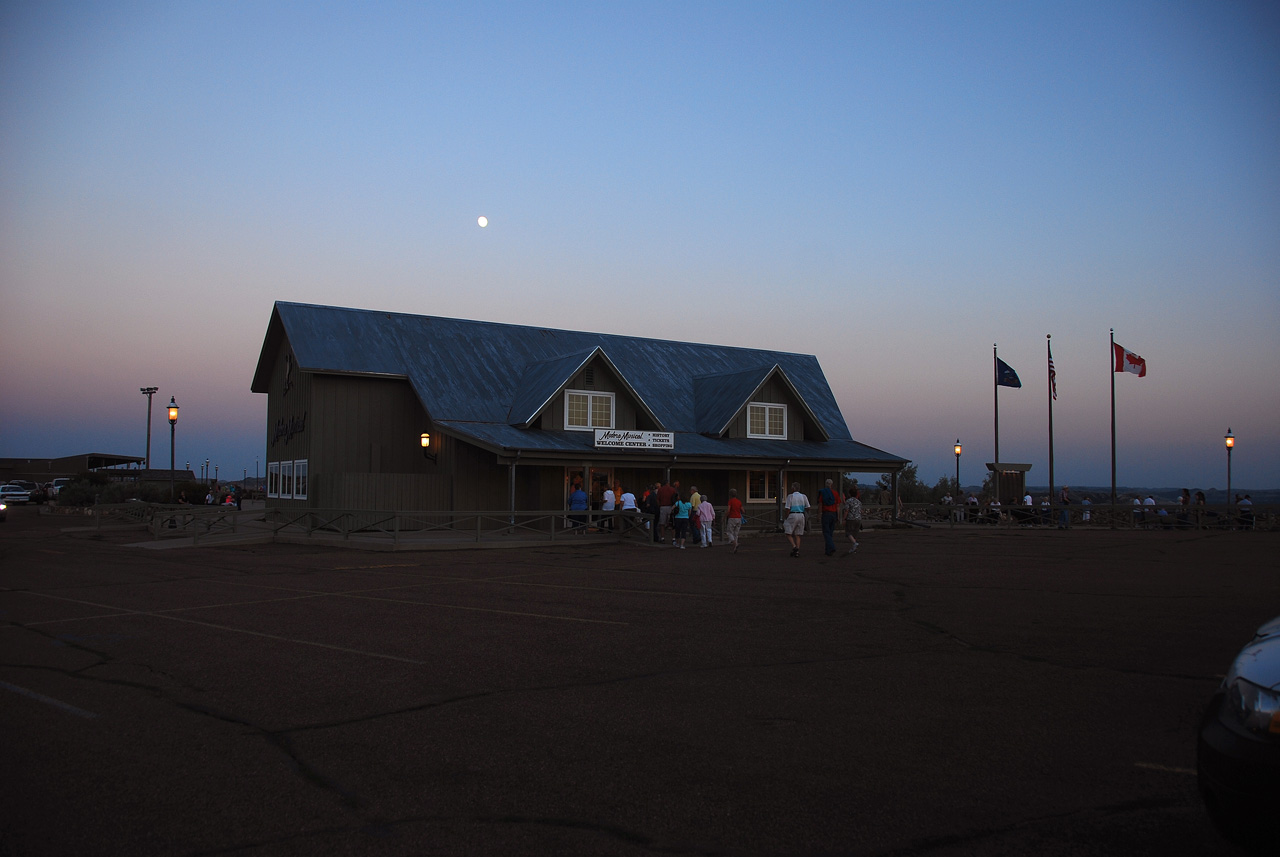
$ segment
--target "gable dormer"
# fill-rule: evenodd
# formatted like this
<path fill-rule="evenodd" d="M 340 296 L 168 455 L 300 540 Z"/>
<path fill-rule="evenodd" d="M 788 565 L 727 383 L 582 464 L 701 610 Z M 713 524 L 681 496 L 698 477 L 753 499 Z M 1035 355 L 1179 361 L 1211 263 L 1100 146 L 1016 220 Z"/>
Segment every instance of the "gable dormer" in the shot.
<path fill-rule="evenodd" d="M 555 431 L 591 431 L 597 428 L 664 430 L 656 416 L 621 373 L 602 348 L 598 346 L 591 351 L 558 357 L 532 364 L 526 368 L 517 387 L 508 416 L 509 424 L 524 428 L 534 427 Z"/>
<path fill-rule="evenodd" d="M 812 441 L 828 441 L 830 436 L 779 364 L 736 372 L 697 377 L 694 381 L 695 421 L 699 433 L 716 437 L 746 438 L 767 440 Z"/>

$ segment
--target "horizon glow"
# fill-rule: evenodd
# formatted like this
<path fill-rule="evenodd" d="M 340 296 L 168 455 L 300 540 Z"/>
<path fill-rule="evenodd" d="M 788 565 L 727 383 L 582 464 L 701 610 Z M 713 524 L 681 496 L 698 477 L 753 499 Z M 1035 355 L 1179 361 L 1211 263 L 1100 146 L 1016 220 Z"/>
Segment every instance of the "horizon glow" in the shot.
<path fill-rule="evenodd" d="M 1280 157 L 1280 11 L 1268 5 L 1158 4 L 915 6 L 897 4 L 636 6 L 484 4 L 453 8 L 380 3 L 307 9 L 271 2 L 253 6 L 41 4 L 0 8 L 0 356 L 0 457 L 54 457 L 91 451 L 142 455 L 146 437 L 144 384 L 178 400 L 175 460 L 217 460 L 225 473 L 252 473 L 265 448 L 265 397 L 248 392 L 273 301 L 284 300 L 814 353 L 857 440 L 913 460 L 926 482 L 954 474 L 953 440 L 963 442 L 962 482 L 979 483 L 994 452 L 991 343 L 1022 378 L 1023 389 L 1000 388 L 1001 457 L 1034 464 L 1029 482 L 1048 483 L 1045 335 L 1051 333 L 1060 397 L 1053 405 L 1056 483 L 1110 485 L 1110 338 L 1148 359 L 1149 375 L 1116 379 L 1117 479 L 1122 485 L 1225 487 L 1225 429 L 1234 429 L 1233 489 L 1280 487 Z M 153 410 L 152 463 L 169 454 L 162 408 Z"/>

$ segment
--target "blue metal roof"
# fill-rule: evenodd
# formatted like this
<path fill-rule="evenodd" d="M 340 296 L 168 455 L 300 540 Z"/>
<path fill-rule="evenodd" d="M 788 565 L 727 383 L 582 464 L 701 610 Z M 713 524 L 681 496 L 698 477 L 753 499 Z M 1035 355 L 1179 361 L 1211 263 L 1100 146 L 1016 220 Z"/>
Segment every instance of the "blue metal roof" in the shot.
<path fill-rule="evenodd" d="M 569 452 L 592 447 L 593 433 L 524 428 L 599 348 L 638 401 L 664 430 L 676 432 L 677 455 L 721 455 L 820 460 L 850 460 L 903 463 L 903 458 L 854 442 L 815 356 L 773 351 L 293 303 L 276 302 L 251 389 L 266 393 L 275 345 L 281 335 L 287 338 L 300 370 L 407 378 L 430 418 L 448 432 L 494 448 Z M 783 441 L 708 437 L 701 432 L 718 433 L 777 367 L 827 441 Z M 699 376 L 717 376 L 716 385 L 700 384 L 696 393 L 690 369 L 695 366 Z"/>

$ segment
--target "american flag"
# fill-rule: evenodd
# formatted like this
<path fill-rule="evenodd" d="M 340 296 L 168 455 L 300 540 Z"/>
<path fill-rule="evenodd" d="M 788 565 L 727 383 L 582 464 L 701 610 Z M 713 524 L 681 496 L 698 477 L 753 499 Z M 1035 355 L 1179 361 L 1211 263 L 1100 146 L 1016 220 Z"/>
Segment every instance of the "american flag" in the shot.
<path fill-rule="evenodd" d="M 1048 348 L 1048 374 L 1051 396 L 1053 400 L 1057 400 L 1056 373 L 1051 351 L 1051 345 Z"/>

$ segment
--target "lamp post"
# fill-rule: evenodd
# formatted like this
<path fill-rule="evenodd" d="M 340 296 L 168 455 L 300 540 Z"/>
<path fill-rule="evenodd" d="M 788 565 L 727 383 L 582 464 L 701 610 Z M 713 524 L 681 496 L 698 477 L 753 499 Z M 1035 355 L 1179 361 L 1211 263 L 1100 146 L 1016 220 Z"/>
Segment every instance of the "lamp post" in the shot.
<path fill-rule="evenodd" d="M 1224 438 L 1227 455 L 1227 504 L 1230 505 L 1232 501 L 1231 488 L 1231 453 L 1235 443 L 1235 439 L 1229 427 L 1227 433 Z"/>
<path fill-rule="evenodd" d="M 168 407 L 168 419 L 171 429 L 171 450 L 170 473 L 170 503 L 174 503 L 174 480 L 175 458 L 175 429 L 178 416 L 179 405 L 177 407 L 175 398 L 171 395 L 171 401 Z"/>
<path fill-rule="evenodd" d="M 151 419 L 152 417 L 152 395 L 159 390 L 154 386 L 140 388 L 140 392 L 146 396 L 148 401 L 147 412 L 147 422 L 146 445 L 145 455 L 146 461 L 146 468 L 150 470 Z"/>
<path fill-rule="evenodd" d="M 211 473 L 210 466 L 210 461 L 207 457 L 204 467 L 204 472 L 203 474 L 206 485 L 210 484 L 209 483 L 209 478 Z"/>
<path fill-rule="evenodd" d="M 958 438 L 954 446 L 954 451 L 956 462 L 956 483 L 957 495 L 961 494 L 960 483 L 960 457 L 962 453 L 962 446 Z M 960 498 L 958 495 L 956 499 L 957 505 L 961 502 Z"/>

